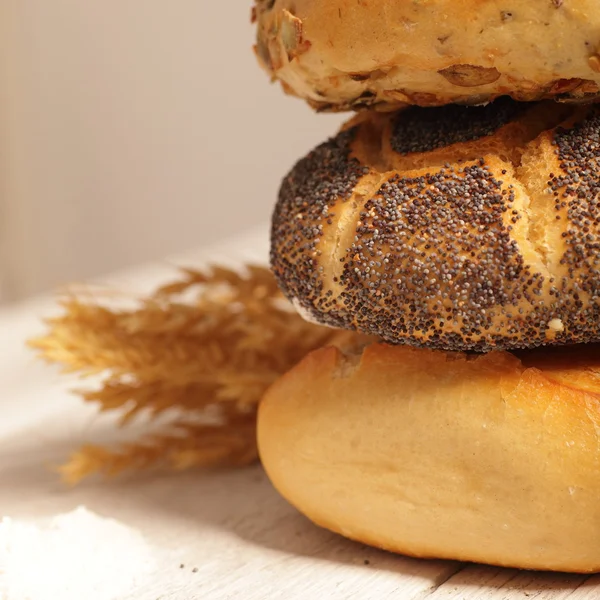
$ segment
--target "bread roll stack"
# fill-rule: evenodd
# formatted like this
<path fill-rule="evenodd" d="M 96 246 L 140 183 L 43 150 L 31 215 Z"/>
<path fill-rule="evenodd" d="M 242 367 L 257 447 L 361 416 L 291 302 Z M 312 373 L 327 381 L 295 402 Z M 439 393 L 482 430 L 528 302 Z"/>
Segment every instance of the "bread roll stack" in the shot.
<path fill-rule="evenodd" d="M 594 102 L 600 95 L 600 6 L 594 0 L 426 0 L 256 0 L 257 55 L 261 65 L 290 93 L 305 99 L 317 110 L 356 111 L 340 132 L 300 160 L 284 179 L 272 221 L 271 266 L 282 290 L 306 319 L 367 334 L 373 342 L 352 348 L 324 348 L 308 356 L 269 390 L 260 408 L 258 435 L 262 461 L 277 490 L 315 523 L 353 539 L 411 556 L 455 559 L 528 569 L 586 572 L 600 572 L 600 112 Z"/>

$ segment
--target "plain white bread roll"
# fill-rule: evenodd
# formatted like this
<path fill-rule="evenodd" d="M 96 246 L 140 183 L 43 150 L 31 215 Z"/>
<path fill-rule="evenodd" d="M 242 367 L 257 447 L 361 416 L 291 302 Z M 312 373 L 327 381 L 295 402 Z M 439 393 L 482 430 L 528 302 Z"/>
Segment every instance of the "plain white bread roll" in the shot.
<path fill-rule="evenodd" d="M 333 347 L 313 352 L 271 388 L 260 407 L 258 427 L 259 450 L 266 471 L 281 494 L 315 523 L 352 539 L 395 552 L 418 557 L 455 559 L 528 569 L 586 572 L 600 571 L 600 353 L 597 346 L 529 351 L 518 356 L 503 352 L 475 355 L 375 344 L 349 357 Z"/>

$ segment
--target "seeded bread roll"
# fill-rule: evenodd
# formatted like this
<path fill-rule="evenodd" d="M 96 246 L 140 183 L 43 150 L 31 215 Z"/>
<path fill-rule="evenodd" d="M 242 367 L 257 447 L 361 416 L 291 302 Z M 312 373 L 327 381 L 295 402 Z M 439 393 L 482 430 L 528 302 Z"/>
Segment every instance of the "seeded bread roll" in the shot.
<path fill-rule="evenodd" d="M 272 224 L 271 265 L 282 289 L 306 318 L 326 325 L 357 330 L 388 341 L 455 351 L 505 349 L 600 340 L 600 114 L 595 107 L 564 106 L 555 103 L 521 104 L 505 98 L 483 107 L 412 108 L 397 114 L 361 114 L 349 127 L 302 159 L 284 180 Z"/>
<path fill-rule="evenodd" d="M 434 106 L 450 103 L 477 104 L 508 93 L 518 100 L 535 100 L 550 98 L 579 101 L 593 99 L 599 94 L 600 74 L 600 6 L 596 0 L 432 0 L 425 1 L 397 0 L 256 0 L 254 15 L 258 26 L 256 50 L 259 61 L 272 77 L 280 81 L 285 91 L 305 99 L 318 110 L 343 110 L 370 107 L 386 111 L 407 104 Z"/>
<path fill-rule="evenodd" d="M 600 348 L 538 350 L 519 355 L 497 352 L 475 356 L 379 344 L 368 347 L 363 354 L 345 356 L 331 347 L 314 352 L 271 387 L 260 407 L 258 422 L 259 452 L 266 471 L 280 493 L 315 523 L 345 536 L 384 549 L 413 556 L 471 561 L 518 568 L 580 572 L 600 571 Z"/>

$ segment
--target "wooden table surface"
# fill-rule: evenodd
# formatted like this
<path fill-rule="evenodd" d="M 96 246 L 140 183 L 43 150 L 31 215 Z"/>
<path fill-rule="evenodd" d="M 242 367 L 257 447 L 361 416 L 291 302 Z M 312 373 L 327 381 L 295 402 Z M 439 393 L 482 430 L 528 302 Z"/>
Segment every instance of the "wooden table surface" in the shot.
<path fill-rule="evenodd" d="M 37 363 L 23 345 L 25 339 L 41 331 L 40 317 L 54 310 L 53 299 L 43 298 L 0 310 L 0 513 L 16 518 L 35 519 L 71 511 L 80 505 L 139 529 L 159 555 L 157 567 L 142 586 L 127 598 L 134 600 L 192 600 L 199 599 L 284 600 L 341 599 L 474 600 L 523 598 L 585 600 L 600 599 L 600 577 L 541 574 L 447 562 L 406 559 L 350 542 L 313 526 L 278 496 L 259 467 L 219 473 L 190 472 L 178 475 L 141 476 L 112 482 L 89 482 L 72 489 L 66 489 L 48 467 L 61 461 L 83 441 L 102 439 L 108 426 L 68 393 L 66 382 L 52 370 Z M 113 285 L 143 291 L 172 277 L 174 264 L 197 266 L 207 260 L 264 260 L 266 255 L 266 227 L 243 236 L 158 265 L 147 266 L 106 279 Z"/>

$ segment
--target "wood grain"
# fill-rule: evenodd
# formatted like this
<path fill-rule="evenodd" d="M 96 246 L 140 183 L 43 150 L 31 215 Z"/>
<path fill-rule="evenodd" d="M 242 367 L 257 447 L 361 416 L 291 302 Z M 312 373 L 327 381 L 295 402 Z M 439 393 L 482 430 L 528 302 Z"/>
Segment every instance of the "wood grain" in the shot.
<path fill-rule="evenodd" d="M 555 574 L 543 574 L 475 565 L 470 565 L 455 574 L 434 591 L 426 595 L 427 600 L 501 600 L 507 598 L 530 598 L 560 600 L 568 598 L 578 598 L 574 594 L 586 580 L 588 576 Z"/>

